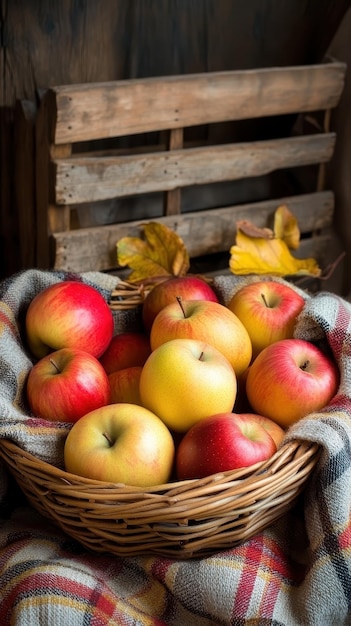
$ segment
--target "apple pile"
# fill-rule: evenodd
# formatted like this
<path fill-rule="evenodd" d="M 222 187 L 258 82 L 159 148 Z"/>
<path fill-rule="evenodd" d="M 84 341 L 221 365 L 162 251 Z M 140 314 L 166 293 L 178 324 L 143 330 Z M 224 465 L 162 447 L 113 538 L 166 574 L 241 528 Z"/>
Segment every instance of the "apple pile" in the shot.
<path fill-rule="evenodd" d="M 222 304 L 211 286 L 201 278 L 188 276 L 167 279 L 156 285 L 147 295 L 142 306 L 143 331 L 131 331 L 114 334 L 113 316 L 107 303 L 97 290 L 81 282 L 65 281 L 49 287 L 36 296 L 28 307 L 25 326 L 28 348 L 36 360 L 27 379 L 27 397 L 32 414 L 42 418 L 72 423 L 64 447 L 65 468 L 68 472 L 94 479 L 143 487 L 167 483 L 171 480 L 195 479 L 219 472 L 250 466 L 270 458 L 277 450 L 289 426 L 313 411 L 323 408 L 336 393 L 339 382 L 339 371 L 333 359 L 316 345 L 293 337 L 296 320 L 305 303 L 303 296 L 287 283 L 261 279 L 240 288 L 226 305 Z"/>
<path fill-rule="evenodd" d="M 108 377 L 99 359 L 111 342 L 114 330 L 114 322 L 111 310 L 103 297 L 98 290 L 84 283 L 76 281 L 64 281 L 52 285 L 35 296 L 27 309 L 25 321 L 25 331 L 28 349 L 37 361 L 30 371 L 27 382 L 27 397 L 31 411 L 34 415 L 48 420 L 74 422 L 88 412 L 109 403 L 110 389 Z"/>

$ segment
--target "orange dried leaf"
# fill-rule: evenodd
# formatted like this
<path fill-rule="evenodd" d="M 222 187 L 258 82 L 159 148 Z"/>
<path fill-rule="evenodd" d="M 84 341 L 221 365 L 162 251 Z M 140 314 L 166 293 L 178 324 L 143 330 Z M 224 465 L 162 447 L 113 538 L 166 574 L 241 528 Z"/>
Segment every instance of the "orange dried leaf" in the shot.
<path fill-rule="evenodd" d="M 285 242 L 289 249 L 294 250 L 298 249 L 300 240 L 300 232 L 296 218 L 290 211 L 286 205 L 282 205 L 275 211 L 274 220 L 274 233 L 275 237 L 281 239 Z"/>
<path fill-rule="evenodd" d="M 300 274 L 316 276 L 320 276 L 321 272 L 315 259 L 311 258 L 303 259 L 298 259 L 292 256 L 287 245 L 283 240 L 276 238 L 271 239 L 257 238 L 258 237 L 251 238 L 240 230 L 237 230 L 236 243 L 230 249 L 231 256 L 229 266 L 232 273 L 239 275 L 258 274 L 260 275 L 265 274 L 279 276 L 283 276 Z"/>
<path fill-rule="evenodd" d="M 149 222 L 143 226 L 143 237 L 124 237 L 117 242 L 117 261 L 120 266 L 128 266 L 132 271 L 128 278 L 129 282 L 139 282 L 153 277 L 170 276 L 178 276 L 185 275 L 189 268 L 189 257 L 182 239 L 173 231 L 163 224 L 155 222 Z"/>

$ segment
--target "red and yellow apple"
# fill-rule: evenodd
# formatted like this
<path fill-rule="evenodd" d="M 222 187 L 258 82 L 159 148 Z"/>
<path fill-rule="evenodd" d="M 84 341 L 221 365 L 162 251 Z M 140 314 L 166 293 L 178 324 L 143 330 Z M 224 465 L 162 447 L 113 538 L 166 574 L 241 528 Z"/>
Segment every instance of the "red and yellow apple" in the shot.
<path fill-rule="evenodd" d="M 257 356 L 260 351 L 268 345 L 282 339 L 293 337 L 293 333 L 297 317 L 304 307 L 305 301 L 302 295 L 288 284 L 272 280 L 260 280 L 241 287 L 232 297 L 228 304 L 228 308 L 241 320 L 247 330 L 252 342 L 253 357 Z"/>
<path fill-rule="evenodd" d="M 109 306 L 99 291 L 93 287 L 80 281 L 62 281 L 48 287 L 37 294 L 30 303 L 26 313 L 25 324 L 27 343 L 32 354 L 37 358 L 41 358 L 50 352 L 62 348 L 71 348 L 83 350 L 98 358 L 105 351 L 111 340 L 114 330 L 114 323 L 112 313 Z"/>
<path fill-rule="evenodd" d="M 193 339 L 174 339 L 162 344 L 151 353 L 143 367 L 140 379 L 140 395 L 142 404 L 161 418 L 168 427 L 176 432 L 185 432 L 195 423 L 207 416 L 219 412 L 232 410 L 235 400 L 237 388 L 236 376 L 230 363 L 216 348 L 204 342 Z"/>
<path fill-rule="evenodd" d="M 149 337 L 141 332 L 131 331 L 126 331 L 113 336 L 105 352 L 101 355 L 100 360 L 105 370 L 109 374 L 115 371 L 135 366 L 142 366 L 145 362 L 151 351 Z"/>
<path fill-rule="evenodd" d="M 280 340 L 263 349 L 252 363 L 249 370 L 246 383 L 246 391 L 248 399 L 254 411 L 270 418 L 285 428 L 289 426 L 301 418 L 326 406 L 336 393 L 339 385 L 339 371 L 334 361 L 317 346 L 305 340 L 292 338 Z"/>
<path fill-rule="evenodd" d="M 251 360 L 252 352 L 251 340 L 245 327 L 235 314 L 226 307 L 218 302 L 208 301 L 193 301 L 177 299 L 174 303 L 168 305 L 161 310 L 156 317 L 151 328 L 150 339 L 151 349 L 153 350 L 169 340 L 179 338 L 189 338 L 205 342 L 211 345 L 221 352 L 231 364 L 235 372 L 238 376 L 246 370 Z"/>
<path fill-rule="evenodd" d="M 148 293 L 143 303 L 142 312 L 143 321 L 145 329 L 150 332 L 152 324 L 157 314 L 167 305 L 175 301 L 178 296 L 185 300 L 201 300 L 218 301 L 217 295 L 209 284 L 199 277 L 187 275 L 179 277 L 172 277 L 154 286 Z"/>
<path fill-rule="evenodd" d="M 248 419 L 253 422 L 263 427 L 270 435 L 274 441 L 276 445 L 277 449 L 281 443 L 287 431 L 275 421 L 265 416 L 257 414 L 251 412 L 243 415 L 248 415 Z"/>
<path fill-rule="evenodd" d="M 179 480 L 200 478 L 217 473 L 247 467 L 268 459 L 277 451 L 277 446 L 271 434 L 270 426 L 266 424 L 267 418 L 250 414 L 238 414 L 227 412 L 210 416 L 197 423 L 188 430 L 179 444 L 176 451 L 176 475 Z"/>
<path fill-rule="evenodd" d="M 142 368 L 142 366 L 133 366 L 112 372 L 108 376 L 111 391 L 110 396 L 110 404 L 119 403 L 129 403 L 141 405 L 139 388 L 139 384 Z"/>
<path fill-rule="evenodd" d="M 70 348 L 63 348 L 47 355 L 38 361 L 31 369 L 28 376 L 26 391 L 30 409 L 35 416 L 53 421 L 74 422 L 81 418 L 85 413 L 108 404 L 110 397 L 110 385 L 107 374 L 98 360 L 92 355 L 84 351 Z"/>
<path fill-rule="evenodd" d="M 64 449 L 64 459 L 65 467 L 68 472 L 88 478 L 113 483 L 119 483 L 141 487 L 147 487 L 168 482 L 173 468 L 174 456 L 174 443 L 170 431 L 158 417 L 143 407 L 127 403 L 110 404 L 89 413 L 73 425 L 66 439 Z"/>

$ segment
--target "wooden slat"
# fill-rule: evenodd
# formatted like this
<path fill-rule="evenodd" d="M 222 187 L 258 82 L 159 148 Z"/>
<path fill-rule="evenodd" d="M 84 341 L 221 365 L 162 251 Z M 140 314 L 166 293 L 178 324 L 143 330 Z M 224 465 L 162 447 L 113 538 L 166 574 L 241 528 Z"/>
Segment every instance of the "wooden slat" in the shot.
<path fill-rule="evenodd" d="M 60 158 L 67 158 L 71 156 L 72 152 L 72 145 L 70 142 L 69 144 L 65 144 L 53 145 L 50 146 L 50 156 L 52 160 Z"/>
<path fill-rule="evenodd" d="M 70 230 L 71 222 L 71 210 L 69 205 L 60 206 L 50 203 L 47 208 L 48 214 L 48 225 L 49 233 L 57 231 L 66 231 Z M 70 158 L 72 154 L 72 144 L 62 144 L 58 146 L 51 146 L 51 159 L 56 158 Z"/>
<path fill-rule="evenodd" d="M 70 230 L 71 224 L 71 211 L 70 206 L 66 205 L 62 206 L 53 205 L 49 204 L 47 209 L 48 213 L 48 225 L 49 233 L 57 231 L 66 231 Z"/>
<path fill-rule="evenodd" d="M 135 156 L 96 158 L 91 157 L 56 160 L 56 203 L 61 204 L 78 204 L 129 195 L 169 190 L 179 187 L 212 183 L 258 176 L 280 169 L 328 161 L 332 157 L 335 141 L 335 133 L 324 134 L 247 143 L 233 144 L 149 154 Z"/>
<path fill-rule="evenodd" d="M 176 215 L 181 213 L 181 187 L 177 187 L 165 193 L 164 211 L 164 215 Z M 177 150 L 183 148 L 183 144 L 184 134 L 183 128 L 179 128 L 177 129 L 173 129 L 169 131 L 169 143 L 168 147 L 169 151 Z"/>
<path fill-rule="evenodd" d="M 249 220 L 259 227 L 265 227 L 279 204 L 286 204 L 297 218 L 301 232 L 305 233 L 330 226 L 333 218 L 334 198 L 332 191 L 322 192 L 228 207 L 188 213 L 177 216 L 162 217 L 154 220 L 165 224 L 179 234 L 186 246 L 191 258 L 208 254 L 229 251 L 230 246 L 235 242 L 236 222 L 243 219 Z M 140 227 L 147 220 L 139 220 L 120 224 L 109 225 L 53 234 L 57 253 L 54 262 L 54 268 L 77 271 L 100 270 L 110 270 L 116 267 L 116 242 L 124 236 L 140 236 Z"/>
<path fill-rule="evenodd" d="M 215 72 L 109 82 L 80 84 L 54 87 L 46 95 L 50 102 L 51 118 L 57 121 L 51 131 L 52 143 L 59 144 L 98 139 L 205 124 L 228 120 L 237 120 L 332 108 L 336 106 L 343 88 L 346 65 L 340 62 L 331 62 L 317 65 L 290 67 L 279 67 L 254 70 Z"/>

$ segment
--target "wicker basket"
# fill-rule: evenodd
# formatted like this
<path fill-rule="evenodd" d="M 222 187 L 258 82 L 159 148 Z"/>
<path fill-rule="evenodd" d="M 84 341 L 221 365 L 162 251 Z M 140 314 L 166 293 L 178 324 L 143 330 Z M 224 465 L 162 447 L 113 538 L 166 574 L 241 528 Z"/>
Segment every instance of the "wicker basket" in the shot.
<path fill-rule="evenodd" d="M 154 554 L 181 559 L 198 557 L 237 545 L 262 530 L 291 509 L 306 483 L 318 459 L 320 450 L 318 445 L 301 442 L 286 443 L 267 461 L 248 468 L 213 475 L 203 479 L 176 482 L 145 489 L 96 481 L 75 476 L 39 460 L 10 441 L 1 440 L 0 454 L 30 503 L 41 513 L 55 522 L 70 536 L 89 549 L 101 553 L 106 552 L 121 556 L 132 556 Z"/>
<path fill-rule="evenodd" d="M 139 285 L 130 283 L 126 281 L 121 280 L 111 293 L 109 304 L 112 311 L 127 311 L 131 309 L 142 305 L 148 290 L 147 286 L 143 284 Z"/>
<path fill-rule="evenodd" d="M 55 523 L 70 536 L 92 551 L 123 556 L 132 556 L 152 554 L 182 559 L 195 558 L 237 545 L 269 526 L 293 507 L 308 481 L 320 455 L 320 445 L 304 441 L 287 442 L 268 460 L 250 467 L 216 474 L 201 479 L 172 482 L 147 488 L 142 488 L 93 480 L 71 474 L 39 459 L 10 440 L 2 439 L 0 443 L 0 455 L 28 500 L 36 510 Z M 150 287 L 147 283 L 140 285 L 120 281 L 111 294 L 109 305 L 114 314 L 118 316 L 139 310 Z"/>

